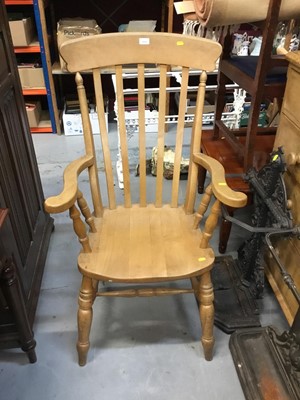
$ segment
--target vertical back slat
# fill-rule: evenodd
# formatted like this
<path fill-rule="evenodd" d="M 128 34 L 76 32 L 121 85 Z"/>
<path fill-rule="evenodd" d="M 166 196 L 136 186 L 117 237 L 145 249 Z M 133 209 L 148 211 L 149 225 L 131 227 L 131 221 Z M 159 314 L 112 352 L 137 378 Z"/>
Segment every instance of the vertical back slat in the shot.
<path fill-rule="evenodd" d="M 92 154 L 94 158 L 93 165 L 89 169 L 89 175 L 91 191 L 95 217 L 100 217 L 103 213 L 103 207 L 99 184 L 97 166 L 96 161 L 95 148 L 94 144 L 93 137 L 89 115 L 86 93 L 83 83 L 83 79 L 80 73 L 76 73 L 75 79 L 76 83 L 79 102 L 82 115 L 82 120 L 84 136 L 85 148 L 87 154 Z"/>
<path fill-rule="evenodd" d="M 189 68 L 182 68 L 182 75 L 180 93 L 178 113 L 178 120 L 176 138 L 175 151 L 174 166 L 173 175 L 172 192 L 171 207 L 178 207 L 178 196 L 180 176 L 180 171 L 182 155 L 183 140 L 184 132 L 185 118 L 187 102 L 188 83 L 189 77 Z"/>
<path fill-rule="evenodd" d="M 116 209 L 116 201 L 114 187 L 114 181 L 112 164 L 109 146 L 108 135 L 105 114 L 105 105 L 104 103 L 102 86 L 100 69 L 94 69 L 93 72 L 94 85 L 95 89 L 95 94 L 97 110 L 100 132 L 100 136 L 102 145 L 103 157 L 105 169 L 109 207 L 111 209 Z"/>
<path fill-rule="evenodd" d="M 140 188 L 140 206 L 145 207 L 147 202 L 146 197 L 146 149 L 145 126 L 145 80 L 144 73 L 145 71 L 144 64 L 138 64 L 138 107 L 139 129 L 139 166 Z"/>
<path fill-rule="evenodd" d="M 185 209 L 187 213 L 193 213 L 196 194 L 197 183 L 198 169 L 198 165 L 192 161 L 192 154 L 200 151 L 202 131 L 203 105 L 204 106 L 206 83 L 207 78 L 207 74 L 204 70 L 201 74 L 197 97 L 195 114 L 194 119 L 192 131 L 192 137 L 190 149 L 190 156 L 189 171 L 187 187 L 187 192 L 185 204 Z"/>
<path fill-rule="evenodd" d="M 122 161 L 122 169 L 124 189 L 124 203 L 127 208 L 131 207 L 130 179 L 129 168 L 128 152 L 127 139 L 125 119 L 125 109 L 123 87 L 123 79 L 122 75 L 123 69 L 119 64 L 116 68 L 116 94 L 117 106 L 118 122 L 120 149 L 120 153 Z"/>
<path fill-rule="evenodd" d="M 166 105 L 167 99 L 166 95 L 167 83 L 167 66 L 162 64 L 159 68 L 160 73 L 159 86 L 159 107 L 158 130 L 157 155 L 157 169 L 156 192 L 156 198 L 155 203 L 156 207 L 162 207 L 163 176 L 163 161 L 164 153 L 165 131 L 165 127 Z"/>

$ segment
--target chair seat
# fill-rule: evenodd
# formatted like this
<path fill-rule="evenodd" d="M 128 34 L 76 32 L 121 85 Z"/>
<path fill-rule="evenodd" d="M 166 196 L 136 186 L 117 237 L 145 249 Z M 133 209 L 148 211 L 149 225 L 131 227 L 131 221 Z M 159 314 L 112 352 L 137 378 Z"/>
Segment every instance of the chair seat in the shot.
<path fill-rule="evenodd" d="M 118 207 L 113 210 L 105 209 L 102 218 L 94 218 L 97 232 L 88 234 L 92 251 L 91 253 L 80 253 L 78 260 L 79 269 L 83 274 L 98 280 L 109 280 L 118 282 L 159 281 L 173 280 L 196 275 L 210 269 L 214 261 L 214 256 L 212 248 L 200 249 L 201 233 L 200 229 L 193 229 L 194 215 L 186 215 L 182 207 L 172 208 L 167 205 L 157 209 L 153 204 L 146 207 L 135 205 L 130 208 Z"/>
<path fill-rule="evenodd" d="M 202 152 L 218 160 L 223 166 L 225 170 L 226 179 L 235 176 L 243 176 L 245 172 L 242 161 L 236 153 L 230 143 L 224 138 L 214 139 L 211 131 L 207 131 L 202 134 L 201 148 Z M 267 163 L 274 144 L 275 135 L 258 135 L 254 144 L 252 165 L 258 170 Z M 246 137 L 242 136 L 236 138 L 244 146 L 246 142 Z M 235 190 L 240 190 L 244 192 L 245 183 L 242 187 L 236 187 Z"/>

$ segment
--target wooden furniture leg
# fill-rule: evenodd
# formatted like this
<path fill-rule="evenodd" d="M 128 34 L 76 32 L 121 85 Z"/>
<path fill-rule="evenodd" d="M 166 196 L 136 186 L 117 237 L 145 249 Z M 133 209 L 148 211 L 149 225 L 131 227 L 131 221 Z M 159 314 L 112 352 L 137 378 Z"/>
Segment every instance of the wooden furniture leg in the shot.
<path fill-rule="evenodd" d="M 93 280 L 87 277 L 83 277 L 78 301 L 79 305 L 78 314 L 78 339 L 77 346 L 79 366 L 83 366 L 86 364 L 87 356 L 88 351 L 90 346 L 89 338 L 93 315 L 93 311 L 92 307 L 95 297 L 95 289 L 93 285 Z"/>
<path fill-rule="evenodd" d="M 0 263 L 0 284 L 6 301 L 9 308 L 13 314 L 18 331 L 21 348 L 27 355 L 30 363 L 35 363 L 37 359 L 35 351 L 36 343 L 29 322 L 26 308 L 15 266 L 11 259 L 4 258 Z"/>
<path fill-rule="evenodd" d="M 226 251 L 228 242 L 231 230 L 232 224 L 231 222 L 222 217 L 221 220 L 220 228 L 219 233 L 219 252 L 223 255 Z M 235 211 L 231 208 L 227 207 L 227 211 L 230 216 L 233 216 L 234 212 Z"/>
<path fill-rule="evenodd" d="M 213 287 L 212 285 L 210 271 L 200 277 L 199 288 L 199 302 L 200 306 L 199 309 L 202 331 L 202 335 L 201 340 L 204 352 L 205 359 L 208 361 L 212 360 L 213 354 L 214 339 L 213 335 L 214 315 L 214 307 L 213 302 L 214 298 Z"/>

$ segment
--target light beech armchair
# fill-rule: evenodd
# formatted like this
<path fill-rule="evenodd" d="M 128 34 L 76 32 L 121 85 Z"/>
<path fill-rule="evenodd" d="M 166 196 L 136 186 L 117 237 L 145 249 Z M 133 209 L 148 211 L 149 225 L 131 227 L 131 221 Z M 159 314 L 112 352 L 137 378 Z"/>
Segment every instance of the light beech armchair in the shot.
<path fill-rule="evenodd" d="M 85 147 L 85 155 L 70 164 L 64 172 L 64 188 L 61 194 L 47 199 L 45 203 L 46 210 L 51 213 L 58 213 L 69 210 L 77 236 L 82 247 L 78 259 L 78 267 L 83 277 L 79 296 L 78 325 L 78 340 L 77 347 L 80 365 L 86 364 L 93 313 L 92 309 L 95 298 L 99 296 L 157 296 L 171 294 L 193 293 L 198 301 L 202 332 L 201 339 L 206 360 L 212 360 L 214 342 L 213 331 L 214 316 L 213 291 L 210 272 L 214 264 L 214 251 L 209 245 L 209 241 L 217 224 L 221 203 L 237 208 L 246 205 L 246 196 L 242 193 L 234 192 L 227 186 L 222 165 L 215 160 L 200 153 L 203 109 L 207 71 L 213 71 L 221 52 L 221 45 L 210 40 L 168 33 L 110 33 L 69 41 L 61 46 L 60 51 L 69 71 L 76 73 L 76 81 L 82 116 Z M 138 101 L 138 141 L 139 189 L 135 190 L 132 183 L 133 177 L 125 119 L 123 74 L 127 67 L 134 65 L 137 75 Z M 116 192 L 122 190 L 114 183 L 116 179 L 115 163 L 106 124 L 101 79 L 101 73 L 109 71 L 115 74 L 118 128 L 124 188 L 122 192 L 123 203 L 118 205 Z M 159 76 L 158 132 L 150 134 L 157 139 L 157 170 L 156 177 L 146 175 L 147 137 L 145 126 L 145 75 L 150 64 Z M 178 116 L 174 119 L 177 126 L 174 135 L 174 146 L 175 156 L 172 182 L 165 180 L 163 156 L 166 136 L 173 134 L 173 128 L 166 133 L 169 75 L 175 68 L 181 77 Z M 92 72 L 100 130 L 102 156 L 95 151 L 94 139 L 98 137 L 92 134 L 85 88 L 83 82 L 85 76 L 81 72 Z M 199 70 L 200 79 L 193 128 L 185 128 L 186 110 L 190 68 Z M 84 169 L 88 170 L 93 208 L 92 213 L 78 186 L 78 176 Z M 211 182 L 197 205 L 197 177 L 199 164 L 210 172 Z M 189 164 L 188 181 L 180 181 L 180 167 L 184 146 L 189 148 Z M 128 289 L 98 289 L 98 281 L 131 284 Z M 192 280 L 190 288 L 170 287 L 166 282 L 184 279 Z M 213 203 L 202 233 L 199 224 L 212 199 Z M 155 194 L 149 193 L 147 179 L 156 180 Z M 106 186 L 100 190 L 98 176 L 101 172 L 105 176 Z M 186 188 L 184 198 L 181 205 L 179 193 L 183 183 Z M 167 187 L 171 187 L 168 203 L 164 201 Z M 97 169 L 97 159 L 104 163 L 103 171 Z M 184 140 L 187 129 L 190 139 L 188 145 Z M 103 205 L 104 192 L 109 204 Z M 156 198 L 149 203 L 149 194 Z M 149 283 L 156 283 L 155 287 L 149 288 Z M 81 213 L 86 222 L 81 221 Z M 132 284 L 138 287 L 132 290 Z"/>

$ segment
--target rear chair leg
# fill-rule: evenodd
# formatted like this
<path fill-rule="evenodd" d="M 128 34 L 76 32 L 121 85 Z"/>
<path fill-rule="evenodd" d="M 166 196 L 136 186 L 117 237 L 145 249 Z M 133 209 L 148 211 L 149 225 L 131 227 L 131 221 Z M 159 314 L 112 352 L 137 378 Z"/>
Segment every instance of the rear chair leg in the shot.
<path fill-rule="evenodd" d="M 199 302 L 200 306 L 199 308 L 200 318 L 202 330 L 202 335 L 201 340 L 203 347 L 205 359 L 208 361 L 212 360 L 213 356 L 214 337 L 213 336 L 214 314 L 214 307 L 213 302 L 214 298 L 213 287 L 212 285 L 210 271 L 209 271 L 200 277 L 199 290 Z"/>
<path fill-rule="evenodd" d="M 83 277 L 78 302 L 79 306 L 78 313 L 78 335 L 77 348 L 79 365 L 83 367 L 86 363 L 88 350 L 90 346 L 89 338 L 93 315 L 93 311 L 92 307 L 95 297 L 95 289 L 93 285 L 92 279 L 87 277 Z"/>

